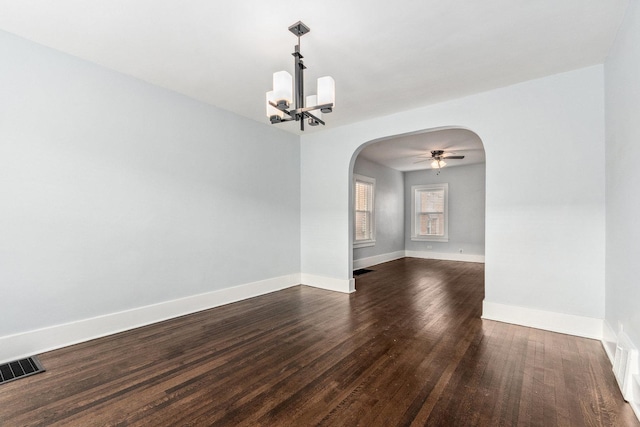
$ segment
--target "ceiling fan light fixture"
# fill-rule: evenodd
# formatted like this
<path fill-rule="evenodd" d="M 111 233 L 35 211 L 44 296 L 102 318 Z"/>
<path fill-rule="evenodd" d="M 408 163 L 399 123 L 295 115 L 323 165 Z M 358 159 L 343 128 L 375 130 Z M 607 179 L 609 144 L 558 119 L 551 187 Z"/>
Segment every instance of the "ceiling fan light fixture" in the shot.
<path fill-rule="evenodd" d="M 435 169 L 439 169 L 445 166 L 446 166 L 446 162 L 443 160 L 434 159 L 431 163 L 431 167 Z"/>

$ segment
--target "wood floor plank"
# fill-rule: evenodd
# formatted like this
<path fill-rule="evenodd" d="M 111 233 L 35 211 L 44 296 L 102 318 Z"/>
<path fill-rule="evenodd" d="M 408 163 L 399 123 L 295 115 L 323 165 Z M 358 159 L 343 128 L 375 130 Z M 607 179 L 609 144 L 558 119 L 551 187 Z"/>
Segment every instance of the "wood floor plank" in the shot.
<path fill-rule="evenodd" d="M 357 292 L 349 295 L 300 286 L 39 355 L 47 372 L 0 386 L 0 426 L 409 426 L 640 426 L 629 405 L 623 401 L 602 346 L 596 341 L 480 319 L 485 288 L 483 264 L 405 258 L 371 267 L 375 271 L 356 277 Z"/>

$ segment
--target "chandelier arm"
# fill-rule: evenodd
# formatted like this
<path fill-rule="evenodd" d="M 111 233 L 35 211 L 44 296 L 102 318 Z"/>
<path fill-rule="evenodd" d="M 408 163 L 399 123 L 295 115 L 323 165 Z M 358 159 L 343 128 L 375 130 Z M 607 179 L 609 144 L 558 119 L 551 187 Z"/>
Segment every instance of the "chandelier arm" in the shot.
<path fill-rule="evenodd" d="M 325 125 L 325 122 L 321 119 L 309 112 L 303 112 L 302 115 L 307 118 L 315 120 L 316 122 L 320 124 Z"/>
<path fill-rule="evenodd" d="M 284 122 L 293 121 L 293 119 L 291 118 L 282 118 L 278 116 L 271 116 L 270 119 L 271 124 L 281 123 Z"/>
<path fill-rule="evenodd" d="M 297 114 L 304 113 L 315 110 L 320 110 L 324 108 L 331 108 L 333 105 L 333 103 L 327 103 L 329 104 L 324 104 L 313 106 L 301 108 L 298 108 L 294 110 L 291 110 L 289 114 Z M 270 102 L 271 105 L 275 106 L 274 104 Z"/>

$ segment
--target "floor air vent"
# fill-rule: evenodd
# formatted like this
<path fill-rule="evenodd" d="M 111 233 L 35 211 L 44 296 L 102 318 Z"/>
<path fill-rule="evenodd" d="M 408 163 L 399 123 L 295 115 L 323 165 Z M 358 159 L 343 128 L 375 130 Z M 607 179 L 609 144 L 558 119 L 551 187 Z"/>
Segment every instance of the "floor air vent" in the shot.
<path fill-rule="evenodd" d="M 45 371 L 38 359 L 34 356 L 23 359 L 3 364 L 0 365 L 0 384 L 4 384 L 4 383 L 36 374 Z"/>
<path fill-rule="evenodd" d="M 358 269 L 353 271 L 353 275 L 356 276 L 360 275 L 374 271 L 374 270 L 363 268 L 362 269 Z"/>

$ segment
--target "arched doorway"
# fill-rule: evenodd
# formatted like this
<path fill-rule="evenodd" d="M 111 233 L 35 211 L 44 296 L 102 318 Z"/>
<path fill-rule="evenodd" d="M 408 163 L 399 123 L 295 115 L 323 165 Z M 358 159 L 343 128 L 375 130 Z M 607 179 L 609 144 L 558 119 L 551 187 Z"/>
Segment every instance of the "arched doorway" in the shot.
<path fill-rule="evenodd" d="M 350 241 L 352 249 L 350 259 L 351 270 L 358 272 L 371 266 L 407 256 L 458 261 L 484 262 L 485 226 L 485 151 L 480 137 L 470 130 L 451 127 L 424 130 L 370 141 L 361 145 L 353 155 L 350 164 L 350 196 L 349 219 Z M 441 199 L 434 212 L 415 212 L 421 200 L 438 195 Z M 441 161 L 432 166 L 433 151 Z"/>

